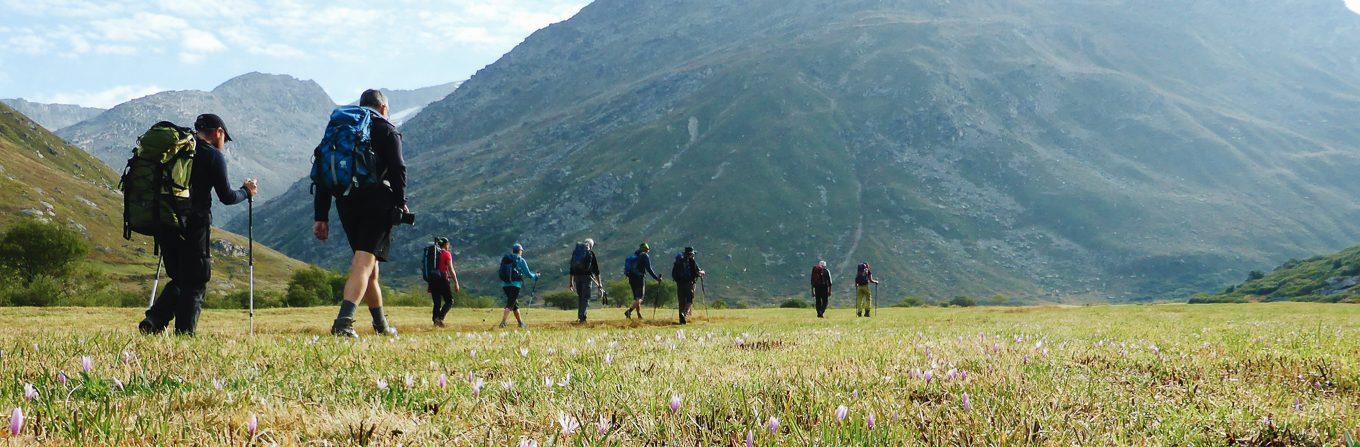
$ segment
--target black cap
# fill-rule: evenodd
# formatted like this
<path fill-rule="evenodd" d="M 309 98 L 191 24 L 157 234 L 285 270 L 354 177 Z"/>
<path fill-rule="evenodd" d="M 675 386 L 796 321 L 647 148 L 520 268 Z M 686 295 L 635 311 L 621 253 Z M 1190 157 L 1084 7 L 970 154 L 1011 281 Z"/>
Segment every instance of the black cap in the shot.
<path fill-rule="evenodd" d="M 439 245 L 446 245 L 450 242 L 447 238 L 443 237 L 436 237 L 434 240 L 435 243 Z"/>
<path fill-rule="evenodd" d="M 687 254 L 691 254 L 695 253 L 695 250 L 691 247 L 685 247 L 684 249 L 684 253 Z"/>
<path fill-rule="evenodd" d="M 232 141 L 232 139 L 223 120 L 217 114 L 202 114 L 197 117 L 194 126 L 195 130 L 200 131 L 206 131 L 221 128 L 226 136 L 226 141 Z"/>

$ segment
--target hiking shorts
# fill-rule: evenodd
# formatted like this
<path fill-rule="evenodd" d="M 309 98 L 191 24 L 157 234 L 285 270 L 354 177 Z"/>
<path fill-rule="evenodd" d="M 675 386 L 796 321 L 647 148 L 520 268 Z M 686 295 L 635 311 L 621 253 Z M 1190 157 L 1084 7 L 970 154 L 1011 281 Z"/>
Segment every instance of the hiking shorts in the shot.
<path fill-rule="evenodd" d="M 634 300 L 642 300 L 645 294 L 645 277 L 635 277 L 629 276 L 628 279 L 629 284 Z"/>
<path fill-rule="evenodd" d="M 813 288 L 814 290 L 814 297 L 824 299 L 829 297 L 831 293 L 830 291 L 830 287 L 824 286 L 817 286 Z"/>
<path fill-rule="evenodd" d="M 518 287 L 508 286 L 502 288 L 506 299 L 504 308 L 509 310 L 516 311 L 520 309 L 517 302 L 521 289 Z"/>
<path fill-rule="evenodd" d="M 378 188 L 358 190 L 348 196 L 336 198 L 336 208 L 351 249 L 357 252 L 361 251 L 373 254 L 381 262 L 388 261 L 393 226 L 391 218 L 395 204 L 390 191 Z"/>

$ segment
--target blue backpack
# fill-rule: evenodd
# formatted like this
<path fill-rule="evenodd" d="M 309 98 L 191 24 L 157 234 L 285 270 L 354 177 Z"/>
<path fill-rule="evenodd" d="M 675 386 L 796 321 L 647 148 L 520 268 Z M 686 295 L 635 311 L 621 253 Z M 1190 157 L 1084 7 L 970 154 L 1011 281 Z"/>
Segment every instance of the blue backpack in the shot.
<path fill-rule="evenodd" d="M 640 276 L 636 269 L 636 265 L 639 258 L 638 254 L 634 254 L 629 256 L 625 259 L 624 266 L 624 275 L 630 278 Z"/>
<path fill-rule="evenodd" d="M 381 175 L 377 169 L 377 156 L 372 150 L 370 128 L 375 111 L 366 107 L 348 105 L 337 107 L 332 113 L 322 141 L 315 150 L 313 164 L 310 177 L 314 185 L 319 185 L 336 196 L 344 196 L 357 189 L 382 183 Z"/>

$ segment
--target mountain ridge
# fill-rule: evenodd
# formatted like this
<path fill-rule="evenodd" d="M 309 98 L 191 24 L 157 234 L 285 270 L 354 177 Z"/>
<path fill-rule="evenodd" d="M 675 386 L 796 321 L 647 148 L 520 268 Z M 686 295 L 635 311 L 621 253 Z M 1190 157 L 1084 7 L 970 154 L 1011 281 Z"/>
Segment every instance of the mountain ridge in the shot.
<path fill-rule="evenodd" d="M 1344 247 L 1360 239 L 1358 181 L 1345 173 L 1360 167 L 1360 131 L 1345 123 L 1360 110 L 1360 60 L 1360 19 L 1333 1 L 1149 2 L 1042 0 L 1011 2 L 906 0 L 686 2 L 598 0 L 568 20 L 541 30 L 404 125 L 413 204 L 436 232 L 449 232 L 474 265 L 489 265 L 513 241 L 529 244 L 541 255 L 559 259 L 576 239 L 595 237 L 607 257 L 621 257 L 644 239 L 668 253 L 688 244 L 702 248 L 721 293 L 776 297 L 801 293 L 806 267 L 820 258 L 832 263 L 841 279 L 858 261 L 870 261 L 885 278 L 889 295 L 1013 294 L 1039 300 L 1176 296 L 1220 285 L 1248 269 L 1283 258 Z M 262 237 L 315 262 L 340 262 L 304 249 L 307 228 L 287 226 Z M 304 209 L 270 203 L 261 214 L 278 220 L 305 219 Z M 398 238 L 395 247 L 414 253 L 432 231 L 424 228 Z"/>

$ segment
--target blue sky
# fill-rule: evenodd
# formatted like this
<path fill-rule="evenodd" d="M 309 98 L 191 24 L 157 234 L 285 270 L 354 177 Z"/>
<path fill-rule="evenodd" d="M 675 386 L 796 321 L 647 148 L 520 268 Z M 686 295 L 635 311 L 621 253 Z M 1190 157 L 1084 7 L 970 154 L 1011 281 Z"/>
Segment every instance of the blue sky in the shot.
<path fill-rule="evenodd" d="M 494 61 L 534 31 L 577 13 L 589 0 L 104 0 L 0 0 L 0 89 L 0 97 L 23 97 L 31 100 L 105 107 L 162 90 L 209 89 L 236 75 L 252 71 L 287 74 L 319 82 L 337 102 L 349 102 L 366 87 L 411 88 L 467 79 L 478 69 Z M 1344 0 L 1353 9 L 1360 11 L 1360 0 Z"/>
<path fill-rule="evenodd" d="M 589 0 L 207 0 L 0 0 L 0 86 L 0 97 L 23 97 L 31 100 L 105 107 L 162 90 L 209 89 L 236 75 L 252 71 L 287 74 L 319 82 L 338 102 L 348 102 L 366 87 L 411 88 L 464 80 L 514 47 L 535 30 L 575 15 Z"/>

